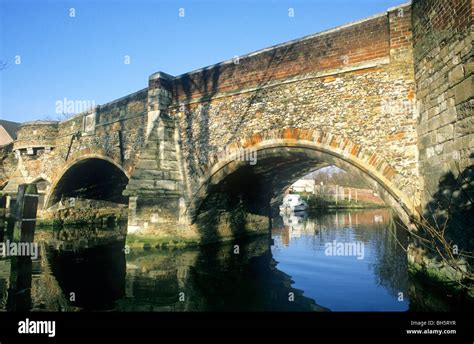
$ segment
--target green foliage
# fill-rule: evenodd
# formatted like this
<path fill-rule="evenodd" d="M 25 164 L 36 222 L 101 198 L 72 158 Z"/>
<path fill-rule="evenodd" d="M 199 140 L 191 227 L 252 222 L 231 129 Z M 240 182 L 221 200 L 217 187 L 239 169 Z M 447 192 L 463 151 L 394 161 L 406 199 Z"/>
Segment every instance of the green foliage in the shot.
<path fill-rule="evenodd" d="M 331 204 L 331 203 L 327 198 L 317 195 L 311 195 L 306 197 L 305 198 L 305 199 L 308 205 L 308 208 L 311 209 L 326 210 Z"/>
<path fill-rule="evenodd" d="M 340 169 L 335 169 L 335 167 L 322 169 L 313 173 L 313 178 L 318 186 L 322 181 L 326 185 L 337 185 L 345 187 L 362 188 L 366 188 L 368 187 L 367 183 L 363 177 L 358 175 L 348 173 Z"/>
<path fill-rule="evenodd" d="M 374 204 L 375 203 L 356 202 L 353 200 L 350 201 L 346 200 L 338 200 L 336 204 L 334 197 L 309 194 L 302 194 L 303 199 L 307 202 L 309 211 L 324 211 L 332 209 L 355 209 L 378 208 L 382 208 L 386 205 Z"/>

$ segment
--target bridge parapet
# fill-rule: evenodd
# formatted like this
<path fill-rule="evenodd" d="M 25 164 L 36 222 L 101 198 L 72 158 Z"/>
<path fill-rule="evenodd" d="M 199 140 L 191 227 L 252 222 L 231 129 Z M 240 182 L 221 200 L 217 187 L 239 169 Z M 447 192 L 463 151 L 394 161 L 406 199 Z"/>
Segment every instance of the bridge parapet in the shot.
<path fill-rule="evenodd" d="M 58 133 L 58 122 L 54 121 L 34 121 L 21 124 L 17 130 L 17 138 L 14 142 L 13 149 L 18 154 L 23 154 L 34 155 L 40 150 L 44 150 L 48 151 L 55 147 Z"/>

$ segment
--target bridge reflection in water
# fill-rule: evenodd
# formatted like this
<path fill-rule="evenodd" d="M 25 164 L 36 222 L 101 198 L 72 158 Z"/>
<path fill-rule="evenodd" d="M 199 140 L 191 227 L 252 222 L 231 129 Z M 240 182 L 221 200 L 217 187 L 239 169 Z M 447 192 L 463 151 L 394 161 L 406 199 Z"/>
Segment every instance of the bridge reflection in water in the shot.
<path fill-rule="evenodd" d="M 452 305 L 431 295 L 429 301 L 419 295 L 426 295 L 426 288 L 409 280 L 406 267 L 406 254 L 399 245 L 405 241 L 403 233 L 393 225 L 393 220 L 389 211 L 383 209 L 348 213 L 325 214 L 314 218 L 273 218 L 272 243 L 267 236 L 239 242 L 207 246 L 199 249 L 173 249 L 124 250 L 125 240 L 123 229 L 97 231 L 83 228 L 41 233 L 43 251 L 38 260 L 18 263 L 10 259 L 0 260 L 0 310 L 58 310 L 67 311 L 90 310 L 145 311 L 206 311 L 210 310 L 255 311 L 398 310 L 433 308 L 437 310 L 455 309 L 460 305 Z M 364 260 L 352 256 L 329 256 L 325 254 L 325 245 L 334 242 L 364 242 Z"/>

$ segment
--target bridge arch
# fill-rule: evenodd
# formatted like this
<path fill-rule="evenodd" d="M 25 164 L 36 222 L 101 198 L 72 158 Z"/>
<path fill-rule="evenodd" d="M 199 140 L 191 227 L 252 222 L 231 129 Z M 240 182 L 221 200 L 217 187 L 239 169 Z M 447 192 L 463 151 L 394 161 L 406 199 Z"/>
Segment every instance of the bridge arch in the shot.
<path fill-rule="evenodd" d="M 203 203 L 210 194 L 221 184 L 229 183 L 229 176 L 241 174 L 233 180 L 244 180 L 267 174 L 262 180 L 273 185 L 273 196 L 267 193 L 266 197 L 270 202 L 276 191 L 281 191 L 306 174 L 329 165 L 334 165 L 348 172 L 357 174 L 363 177 L 372 188 L 377 191 L 383 200 L 395 210 L 405 224 L 411 227 L 412 218 L 416 216 L 417 199 L 413 195 L 409 195 L 401 189 L 398 185 L 403 178 L 394 168 L 381 157 L 358 144 L 351 142 L 348 138 L 321 131 L 295 128 L 287 128 L 258 133 L 230 144 L 222 151 L 211 156 L 207 165 L 201 168 L 199 178 L 191 192 L 191 197 L 187 211 L 192 219 L 198 214 Z M 256 151 L 257 162 L 253 168 L 248 162 L 237 158 L 244 151 Z M 253 171 L 249 174 L 240 172 L 245 170 Z"/>
<path fill-rule="evenodd" d="M 122 192 L 128 183 L 129 176 L 122 166 L 109 157 L 97 154 L 86 154 L 73 159 L 69 162 L 57 173 L 57 177 L 54 178 L 45 201 L 45 209 L 49 208 L 53 205 L 60 201 L 62 197 L 81 197 L 98 200 L 112 201 L 118 203 L 122 203 L 126 204 L 128 201 L 126 197 L 122 196 Z"/>

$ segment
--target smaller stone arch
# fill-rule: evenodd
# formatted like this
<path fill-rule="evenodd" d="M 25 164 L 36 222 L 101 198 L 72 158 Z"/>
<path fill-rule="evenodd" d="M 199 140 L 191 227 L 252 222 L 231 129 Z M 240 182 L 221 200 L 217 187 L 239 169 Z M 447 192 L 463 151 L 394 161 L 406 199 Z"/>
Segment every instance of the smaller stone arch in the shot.
<path fill-rule="evenodd" d="M 43 209 L 45 207 L 46 203 L 46 199 L 51 187 L 51 182 L 49 178 L 43 174 L 31 180 L 31 184 L 36 184 L 39 197 L 38 198 L 38 207 L 39 209 Z"/>
<path fill-rule="evenodd" d="M 98 154 L 86 154 L 72 159 L 57 172 L 53 174 L 53 182 L 46 197 L 45 204 L 46 209 L 50 207 L 58 201 L 61 194 L 64 190 L 69 191 L 66 178 L 74 177 L 73 171 L 80 168 L 75 175 L 80 178 L 85 178 L 80 172 L 88 171 L 89 178 L 86 182 L 94 179 L 93 173 L 97 179 L 98 177 L 98 185 L 102 180 L 112 185 L 114 180 L 113 176 L 118 176 L 119 185 L 116 185 L 122 189 L 125 188 L 130 176 L 124 168 L 114 160 L 112 158 Z M 114 194 L 118 199 L 119 192 L 121 197 L 119 203 L 126 203 L 126 197 L 121 196 L 122 190 L 118 191 Z M 107 169 L 110 169 L 108 171 L 115 171 L 110 180 L 106 179 L 107 175 Z M 100 189 L 93 194 L 100 198 Z M 83 182 L 83 186 L 87 187 L 87 183 Z M 87 190 L 83 190 L 85 191 L 87 196 Z M 85 165 L 89 163 L 89 166 Z"/>

